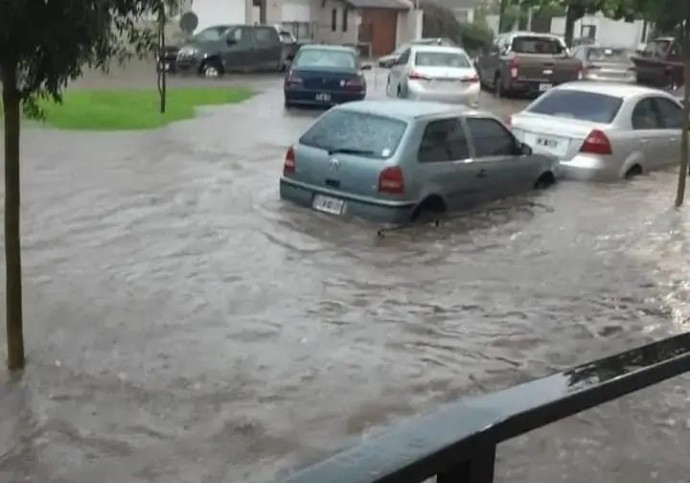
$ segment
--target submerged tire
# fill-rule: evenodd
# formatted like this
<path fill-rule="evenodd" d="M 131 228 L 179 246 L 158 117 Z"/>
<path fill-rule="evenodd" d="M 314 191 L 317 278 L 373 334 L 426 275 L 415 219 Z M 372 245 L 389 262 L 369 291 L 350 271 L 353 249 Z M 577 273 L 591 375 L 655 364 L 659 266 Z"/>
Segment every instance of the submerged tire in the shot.
<path fill-rule="evenodd" d="M 427 217 L 431 217 L 441 215 L 445 213 L 447 209 L 444 201 L 439 195 L 430 195 L 415 207 L 410 217 L 410 221 L 415 221 L 422 220 Z"/>
<path fill-rule="evenodd" d="M 536 181 L 534 187 L 535 189 L 540 190 L 546 189 L 554 185 L 556 181 L 554 174 L 550 172 L 542 174 Z"/>

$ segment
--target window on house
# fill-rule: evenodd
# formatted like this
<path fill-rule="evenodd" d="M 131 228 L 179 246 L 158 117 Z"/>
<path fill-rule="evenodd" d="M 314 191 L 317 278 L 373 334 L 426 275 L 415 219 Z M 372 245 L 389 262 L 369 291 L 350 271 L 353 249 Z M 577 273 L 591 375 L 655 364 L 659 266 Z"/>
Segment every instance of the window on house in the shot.
<path fill-rule="evenodd" d="M 342 26 L 342 31 L 347 33 L 348 29 L 348 23 L 349 9 L 345 8 L 343 11 Z"/>
<path fill-rule="evenodd" d="M 334 33 L 337 29 L 337 9 L 333 8 L 335 9 L 332 9 L 331 20 L 331 29 Z"/>

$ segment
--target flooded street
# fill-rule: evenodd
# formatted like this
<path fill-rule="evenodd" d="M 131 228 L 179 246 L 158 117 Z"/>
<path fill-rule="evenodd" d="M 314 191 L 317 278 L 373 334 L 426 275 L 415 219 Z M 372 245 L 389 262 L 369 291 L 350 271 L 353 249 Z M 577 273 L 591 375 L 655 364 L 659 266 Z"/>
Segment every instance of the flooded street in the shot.
<path fill-rule="evenodd" d="M 24 376 L 16 380 L 0 370 L 0 482 L 87 483 L 267 482 L 280 471 L 311 462 L 383 426 L 457 398 L 492 391 L 687 329 L 690 312 L 690 207 L 674 212 L 675 172 L 660 172 L 628 183 L 596 184 L 565 182 L 548 191 L 502 202 L 488 209 L 440 224 L 377 235 L 374 224 L 330 218 L 280 202 L 277 188 L 285 150 L 319 114 L 308 111 L 283 112 L 280 79 L 267 77 L 255 83 L 262 92 L 244 104 L 203 110 L 199 117 L 158 131 L 130 133 L 75 133 L 33 128 L 23 131 L 23 218 L 25 315 L 28 367 Z M 685 376 L 499 446 L 498 482 L 687 482 L 687 457 L 690 444 L 690 379 Z M 487 96 L 484 107 L 507 114 L 525 104 L 517 101 L 499 105 Z"/>

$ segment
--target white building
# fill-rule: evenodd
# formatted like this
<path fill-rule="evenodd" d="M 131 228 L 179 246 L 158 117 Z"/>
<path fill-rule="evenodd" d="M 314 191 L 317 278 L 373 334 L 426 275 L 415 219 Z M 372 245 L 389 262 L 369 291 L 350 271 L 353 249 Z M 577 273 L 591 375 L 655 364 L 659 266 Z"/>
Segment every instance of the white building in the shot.
<path fill-rule="evenodd" d="M 199 22 L 196 31 L 218 24 L 249 24 L 262 23 L 274 25 L 280 24 L 297 37 L 302 39 L 306 38 L 319 42 L 338 44 L 358 45 L 375 56 L 388 54 L 397 46 L 407 41 L 421 37 L 422 25 L 422 11 L 415 8 L 411 0 L 180 0 L 180 12 L 192 11 L 197 15 Z"/>

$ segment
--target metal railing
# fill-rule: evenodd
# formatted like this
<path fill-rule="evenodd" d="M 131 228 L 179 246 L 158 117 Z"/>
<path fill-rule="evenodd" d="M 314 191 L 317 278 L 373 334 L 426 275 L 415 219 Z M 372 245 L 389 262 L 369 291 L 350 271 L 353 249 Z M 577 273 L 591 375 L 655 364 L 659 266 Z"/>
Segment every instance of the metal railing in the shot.
<path fill-rule="evenodd" d="M 643 346 L 540 379 L 487 395 L 448 404 L 435 413 L 408 421 L 383 434 L 282 479 L 281 483 L 418 483 L 436 475 L 438 483 L 493 483 L 496 447 L 499 443 L 633 392 L 690 371 L 690 332 Z"/>

